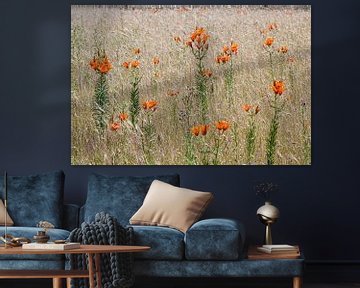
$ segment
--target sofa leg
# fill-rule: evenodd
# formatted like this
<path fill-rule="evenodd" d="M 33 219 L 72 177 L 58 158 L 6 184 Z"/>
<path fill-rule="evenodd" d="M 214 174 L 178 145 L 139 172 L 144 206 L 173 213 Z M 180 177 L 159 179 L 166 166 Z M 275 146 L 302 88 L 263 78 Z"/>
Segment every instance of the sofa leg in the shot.
<path fill-rule="evenodd" d="M 62 288 L 62 279 L 60 278 L 53 278 L 53 288 Z"/>
<path fill-rule="evenodd" d="M 302 280 L 301 277 L 297 276 L 298 277 L 293 277 L 293 288 L 301 288 L 301 284 Z"/>

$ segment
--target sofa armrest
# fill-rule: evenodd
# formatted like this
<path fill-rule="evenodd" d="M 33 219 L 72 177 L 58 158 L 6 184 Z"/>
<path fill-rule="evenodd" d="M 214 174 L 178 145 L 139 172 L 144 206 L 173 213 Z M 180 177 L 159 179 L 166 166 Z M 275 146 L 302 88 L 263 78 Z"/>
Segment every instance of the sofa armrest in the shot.
<path fill-rule="evenodd" d="M 207 219 L 199 221 L 190 227 L 185 236 L 185 258 L 189 260 L 234 260 L 239 258 L 242 253 L 245 240 L 245 229 L 243 224 L 238 221 L 233 219 L 217 218 Z"/>
<path fill-rule="evenodd" d="M 63 228 L 70 231 L 78 227 L 79 227 L 79 206 L 74 204 L 64 204 L 63 209 Z"/>

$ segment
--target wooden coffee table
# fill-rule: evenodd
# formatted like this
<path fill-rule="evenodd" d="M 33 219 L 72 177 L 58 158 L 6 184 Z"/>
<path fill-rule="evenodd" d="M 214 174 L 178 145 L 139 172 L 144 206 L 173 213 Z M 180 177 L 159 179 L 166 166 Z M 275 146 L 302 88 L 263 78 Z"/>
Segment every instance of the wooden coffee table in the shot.
<path fill-rule="evenodd" d="M 81 245 L 79 249 L 63 250 L 25 250 L 20 247 L 4 248 L 0 248 L 0 254 L 9 255 L 42 254 L 87 254 L 88 258 L 88 270 L 0 270 L 0 279 L 45 278 L 53 278 L 53 288 L 58 288 L 62 287 L 62 279 L 67 278 L 68 288 L 71 278 L 89 278 L 89 288 L 95 288 L 95 281 L 93 275 L 95 274 L 96 278 L 97 288 L 102 288 L 101 279 L 101 253 L 115 253 L 138 252 L 143 252 L 148 250 L 151 248 L 147 246 L 100 245 Z"/>

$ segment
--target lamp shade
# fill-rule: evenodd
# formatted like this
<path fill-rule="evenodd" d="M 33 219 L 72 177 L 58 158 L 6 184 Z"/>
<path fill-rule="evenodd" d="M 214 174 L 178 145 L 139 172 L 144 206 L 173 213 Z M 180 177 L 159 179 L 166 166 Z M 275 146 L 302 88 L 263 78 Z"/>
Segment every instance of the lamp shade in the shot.
<path fill-rule="evenodd" d="M 274 221 L 280 217 L 280 213 L 278 208 L 270 204 L 272 203 L 269 202 L 265 202 L 265 205 L 264 205 L 259 208 L 258 207 L 257 214 L 258 216 L 262 216 Z"/>

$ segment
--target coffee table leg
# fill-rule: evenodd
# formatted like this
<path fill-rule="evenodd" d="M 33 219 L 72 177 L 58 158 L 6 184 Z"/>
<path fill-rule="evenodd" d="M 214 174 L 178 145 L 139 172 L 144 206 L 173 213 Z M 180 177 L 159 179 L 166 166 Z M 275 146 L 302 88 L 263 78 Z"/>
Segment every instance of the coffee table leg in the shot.
<path fill-rule="evenodd" d="M 97 284 L 97 288 L 102 288 L 101 270 L 101 256 L 98 252 L 95 256 L 95 262 L 96 276 Z"/>
<path fill-rule="evenodd" d="M 65 287 L 70 288 L 71 288 L 71 278 L 66 278 L 66 284 L 67 286 Z"/>
<path fill-rule="evenodd" d="M 94 254 L 90 253 L 88 253 L 88 263 L 89 279 L 89 288 L 95 288 L 94 277 L 94 265 L 93 258 Z"/>
<path fill-rule="evenodd" d="M 297 276 L 298 277 L 293 277 L 293 288 L 301 288 L 301 281 L 302 283 L 301 279 L 302 281 L 301 277 Z"/>
<path fill-rule="evenodd" d="M 53 288 L 62 288 L 62 279 L 60 278 L 53 278 Z"/>

